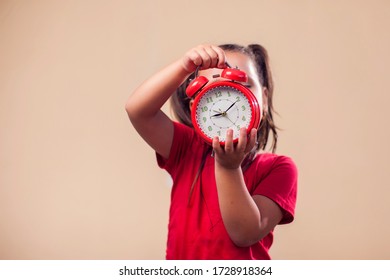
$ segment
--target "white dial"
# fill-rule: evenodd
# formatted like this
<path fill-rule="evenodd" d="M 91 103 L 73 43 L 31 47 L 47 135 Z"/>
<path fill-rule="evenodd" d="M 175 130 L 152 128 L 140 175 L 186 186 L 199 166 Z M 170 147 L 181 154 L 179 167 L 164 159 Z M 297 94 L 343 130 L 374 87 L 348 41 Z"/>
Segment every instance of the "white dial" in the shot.
<path fill-rule="evenodd" d="M 218 86 L 212 88 L 203 94 L 199 100 L 196 109 L 196 121 L 199 128 L 205 135 L 211 139 L 218 135 L 220 142 L 225 142 L 227 129 L 233 129 L 233 139 L 238 138 L 240 128 L 244 127 L 248 128 L 251 121 L 253 112 L 248 99 L 245 95 L 234 87 L 226 86 Z"/>

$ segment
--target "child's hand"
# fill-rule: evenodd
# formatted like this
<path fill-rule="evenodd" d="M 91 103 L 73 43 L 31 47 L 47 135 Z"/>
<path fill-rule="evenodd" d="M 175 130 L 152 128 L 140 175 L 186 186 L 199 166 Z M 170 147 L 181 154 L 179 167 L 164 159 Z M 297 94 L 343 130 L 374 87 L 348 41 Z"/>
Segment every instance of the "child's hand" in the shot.
<path fill-rule="evenodd" d="M 182 64 L 184 69 L 189 73 L 194 72 L 199 65 L 201 70 L 211 68 L 226 68 L 226 61 L 225 52 L 220 48 L 216 46 L 210 45 L 200 45 L 188 51 L 182 59 Z"/>
<path fill-rule="evenodd" d="M 227 132 L 225 146 L 223 147 L 220 145 L 218 137 L 213 138 L 212 146 L 214 150 L 216 163 L 223 167 L 227 169 L 236 169 L 240 167 L 246 155 L 255 147 L 257 139 L 257 129 L 253 128 L 248 136 L 245 128 L 241 128 L 239 137 L 238 142 L 235 146 L 233 143 L 233 132 L 230 128 Z"/>

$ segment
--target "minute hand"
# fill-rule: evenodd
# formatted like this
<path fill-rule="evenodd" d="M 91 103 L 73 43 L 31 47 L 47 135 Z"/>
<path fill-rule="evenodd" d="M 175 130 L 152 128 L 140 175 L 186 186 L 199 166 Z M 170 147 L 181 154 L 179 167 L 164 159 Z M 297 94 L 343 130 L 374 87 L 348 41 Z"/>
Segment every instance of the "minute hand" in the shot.
<path fill-rule="evenodd" d="M 230 105 L 228 109 L 225 110 L 225 113 L 233 107 L 237 101 L 234 102 L 234 103 Z"/>

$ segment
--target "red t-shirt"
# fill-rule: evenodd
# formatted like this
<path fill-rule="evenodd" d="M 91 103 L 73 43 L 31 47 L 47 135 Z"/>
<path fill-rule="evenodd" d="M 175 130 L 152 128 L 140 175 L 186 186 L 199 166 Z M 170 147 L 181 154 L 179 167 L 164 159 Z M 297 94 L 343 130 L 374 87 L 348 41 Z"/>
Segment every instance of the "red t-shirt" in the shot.
<path fill-rule="evenodd" d="M 238 247 L 231 240 L 224 226 L 219 207 L 214 170 L 214 158 L 207 154 L 203 169 L 194 187 L 190 198 L 190 189 L 201 164 L 204 152 L 211 148 L 196 134 L 194 130 L 182 124 L 174 122 L 174 136 L 169 158 L 166 160 L 157 154 L 158 165 L 171 175 L 173 182 L 169 220 L 166 259 L 271 259 L 268 252 L 273 240 L 273 231 L 251 247 Z M 297 188 L 297 170 L 295 164 L 290 158 L 273 154 L 258 154 L 251 165 L 244 173 L 245 183 L 251 195 L 262 195 L 269 198 L 279 205 L 283 213 L 281 224 L 293 222 Z"/>

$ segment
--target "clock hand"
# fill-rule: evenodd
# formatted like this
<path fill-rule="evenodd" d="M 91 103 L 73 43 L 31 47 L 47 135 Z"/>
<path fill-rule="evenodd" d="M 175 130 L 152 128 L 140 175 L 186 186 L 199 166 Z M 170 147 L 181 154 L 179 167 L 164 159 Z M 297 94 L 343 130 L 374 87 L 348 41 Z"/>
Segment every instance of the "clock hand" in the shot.
<path fill-rule="evenodd" d="M 225 113 L 227 112 L 221 112 L 220 108 L 219 111 L 214 110 L 212 110 L 218 114 L 215 114 L 210 117 L 217 117 L 223 115 L 227 114 Z"/>
<path fill-rule="evenodd" d="M 226 117 L 234 126 L 235 124 L 227 115 Z"/>
<path fill-rule="evenodd" d="M 233 104 L 232 103 L 226 111 L 225 109 L 225 113 L 233 107 L 234 105 L 238 100 L 236 100 Z"/>
<path fill-rule="evenodd" d="M 225 114 L 225 112 L 221 112 L 223 113 L 218 113 L 211 116 L 212 117 L 217 117 Z"/>

